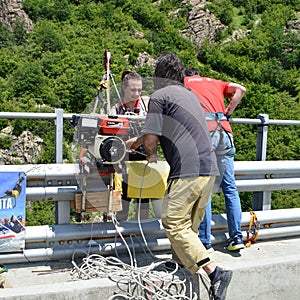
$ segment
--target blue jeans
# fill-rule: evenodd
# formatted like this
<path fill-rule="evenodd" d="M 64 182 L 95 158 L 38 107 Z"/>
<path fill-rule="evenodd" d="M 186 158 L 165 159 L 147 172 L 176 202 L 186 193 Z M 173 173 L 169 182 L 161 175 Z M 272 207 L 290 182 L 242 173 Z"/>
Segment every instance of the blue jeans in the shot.
<path fill-rule="evenodd" d="M 231 239 L 238 237 L 242 238 L 241 225 L 241 216 L 242 218 L 241 205 L 238 190 L 236 186 L 234 174 L 234 159 L 235 149 L 232 135 L 224 131 L 220 131 L 211 132 L 213 150 L 215 151 L 220 174 L 220 177 L 217 177 L 216 181 L 217 187 L 221 186 L 225 199 L 226 210 L 229 235 Z M 199 237 L 204 244 L 211 244 L 211 218 L 212 214 L 211 207 L 211 199 L 212 195 L 210 195 L 210 200 L 206 207 L 206 213 L 199 227 Z"/>

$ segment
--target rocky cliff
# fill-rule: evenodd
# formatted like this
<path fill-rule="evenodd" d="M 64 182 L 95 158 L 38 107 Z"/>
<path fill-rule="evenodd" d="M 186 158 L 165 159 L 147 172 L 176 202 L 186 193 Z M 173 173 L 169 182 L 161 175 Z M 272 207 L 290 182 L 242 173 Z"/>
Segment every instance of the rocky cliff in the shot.
<path fill-rule="evenodd" d="M 42 145 L 43 141 L 39 136 L 34 136 L 31 132 L 27 131 L 22 132 L 19 136 L 15 136 L 12 134 L 13 128 L 9 126 L 0 131 L 0 139 L 4 139 L 5 137 L 9 137 L 11 142 L 11 146 L 7 149 L 0 149 L 0 165 L 12 165 L 19 164 L 17 165 L 24 164 L 32 164 L 37 162 L 37 160 L 41 154 L 42 150 Z"/>
<path fill-rule="evenodd" d="M 22 8 L 24 0 L 0 0 L 0 21 L 9 28 L 10 32 L 11 30 L 12 32 L 17 20 L 20 20 L 24 21 L 24 26 L 27 31 L 32 31 L 33 29 L 33 23 L 28 16 L 24 11 Z"/>
<path fill-rule="evenodd" d="M 203 39 L 207 39 L 211 42 L 214 42 L 217 31 L 225 28 L 217 18 L 211 13 L 203 8 L 206 3 L 206 0 L 186 0 L 182 2 L 185 4 L 189 3 L 192 4 L 192 9 L 190 12 L 188 19 L 188 28 L 182 32 L 182 34 L 192 40 L 196 45 L 200 45 L 200 44 Z M 12 31 L 17 20 L 20 19 L 24 21 L 25 28 L 28 32 L 33 30 L 33 23 L 25 12 L 22 8 L 24 0 L 0 0 L 0 21 L 8 27 Z"/>
<path fill-rule="evenodd" d="M 202 41 L 206 39 L 212 43 L 214 43 L 216 39 L 216 35 L 218 31 L 223 30 L 226 28 L 209 10 L 205 9 L 206 0 L 187 0 L 182 3 L 188 3 L 192 4 L 192 8 L 189 14 L 187 23 L 188 27 L 187 29 L 182 31 L 181 33 L 190 40 L 199 48 Z"/>
<path fill-rule="evenodd" d="M 206 39 L 212 43 L 216 42 L 216 36 L 218 32 L 227 29 L 209 10 L 205 9 L 206 0 L 182 0 L 183 4 L 191 4 L 191 8 L 187 20 L 187 28 L 181 32 L 183 36 L 187 37 L 189 39 L 200 49 L 201 42 Z M 34 163 L 40 154 L 41 153 L 42 141 L 37 137 L 32 136 L 29 132 L 23 132 L 21 136 L 17 137 L 12 137 L 12 145 L 10 149 L 0 149 L 0 164 L 11 164 Z M 23 20 L 26 31 L 33 31 L 33 23 L 23 9 L 23 4 L 24 0 L 0 0 L 0 21 L 12 31 L 13 30 L 17 20 Z M 147 53 L 143 51 L 139 56 L 136 62 L 136 67 L 144 64 L 153 65 L 155 60 Z M 286 32 L 292 31 L 290 32 L 300 33 L 300 14 L 297 20 L 293 20 L 287 24 Z M 238 40 L 243 38 L 251 31 L 236 30 L 228 40 L 224 41 L 224 43 L 230 42 L 232 40 Z M 0 135 L 10 135 L 9 129 L 4 129 L 4 132 L 0 133 Z M 140 32 L 136 32 L 135 35 L 142 39 L 145 36 Z M 171 14 L 176 15 L 176 10 Z M 128 58 L 126 54 L 124 58 Z"/>

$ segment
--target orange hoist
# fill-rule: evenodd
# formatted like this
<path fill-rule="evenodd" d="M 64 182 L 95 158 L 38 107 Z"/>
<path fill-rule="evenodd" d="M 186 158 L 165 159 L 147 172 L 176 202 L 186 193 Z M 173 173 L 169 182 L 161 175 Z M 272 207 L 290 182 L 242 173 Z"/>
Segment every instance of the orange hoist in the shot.
<path fill-rule="evenodd" d="M 251 243 L 255 243 L 257 241 L 258 233 L 260 227 L 260 223 L 259 223 L 256 215 L 254 211 L 250 211 L 250 219 L 249 228 L 247 232 L 247 237 L 246 244 L 245 242 L 246 247 L 250 247 L 251 245 Z"/>

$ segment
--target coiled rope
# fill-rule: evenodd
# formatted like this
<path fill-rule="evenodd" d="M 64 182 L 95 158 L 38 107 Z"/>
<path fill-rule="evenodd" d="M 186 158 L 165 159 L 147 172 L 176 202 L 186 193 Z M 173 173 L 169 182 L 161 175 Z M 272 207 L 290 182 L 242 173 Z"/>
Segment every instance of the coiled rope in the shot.
<path fill-rule="evenodd" d="M 145 254 L 150 254 L 153 262 L 146 266 L 138 268 L 134 248 L 132 253 L 120 230 L 118 222 L 114 214 L 112 216 L 112 221 L 128 252 L 130 260 L 130 265 L 125 263 L 118 257 L 118 253 L 116 251 L 116 257 L 106 257 L 96 254 L 89 255 L 89 253 L 84 253 L 88 256 L 84 257 L 80 266 L 74 260 L 75 253 L 73 253 L 72 264 L 74 266 L 70 274 L 72 279 L 76 280 L 80 279 L 85 280 L 96 278 L 108 278 L 115 282 L 121 293 L 114 294 L 107 300 L 198 300 L 198 292 L 193 292 L 192 280 L 191 279 L 192 275 L 178 265 L 177 262 L 171 259 L 161 259 L 155 256 L 149 248 L 141 226 L 140 215 L 141 194 L 145 172 L 148 165 L 147 162 L 143 171 L 140 192 L 140 196 L 138 210 L 138 222 L 140 231 L 144 242 L 143 249 Z M 130 238 L 132 241 L 135 235 L 131 235 Z"/>
<path fill-rule="evenodd" d="M 79 279 L 108 278 L 116 283 L 117 286 L 122 293 L 113 295 L 109 300 L 118 299 L 135 299 L 146 300 L 150 299 L 157 300 L 173 300 L 171 299 L 182 300 L 186 299 L 193 300 L 199 299 L 198 298 L 197 294 L 192 292 L 191 296 L 187 296 L 188 291 L 193 290 L 189 279 L 189 275 L 179 268 L 177 264 L 174 264 L 175 268 L 171 269 L 166 266 L 167 260 L 160 260 L 152 263 L 148 266 L 140 267 L 131 266 L 114 257 L 104 257 L 97 254 L 93 254 L 83 259 L 83 262 L 80 267 L 73 262 L 74 267 L 71 271 L 71 275 L 73 279 Z M 175 261 L 169 260 L 173 263 Z"/>

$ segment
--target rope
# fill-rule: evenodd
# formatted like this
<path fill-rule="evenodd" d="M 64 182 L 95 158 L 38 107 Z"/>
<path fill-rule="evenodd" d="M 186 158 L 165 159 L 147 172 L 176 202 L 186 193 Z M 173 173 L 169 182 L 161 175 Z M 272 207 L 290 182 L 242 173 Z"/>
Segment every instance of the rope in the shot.
<path fill-rule="evenodd" d="M 189 289 L 191 291 L 191 285 L 186 274 L 180 269 L 178 265 L 172 270 L 166 267 L 166 262 L 171 261 L 175 264 L 174 260 L 160 260 L 152 263 L 148 266 L 140 267 L 131 266 L 123 262 L 119 259 L 115 257 L 104 257 L 98 254 L 94 254 L 83 259 L 83 262 L 79 268 L 73 260 L 74 267 L 71 271 L 71 275 L 73 279 L 82 279 L 84 280 L 96 278 L 108 278 L 116 283 L 121 292 L 126 294 L 116 294 L 109 298 L 109 300 L 118 299 L 135 299 L 146 300 L 150 299 L 157 300 L 169 300 L 178 299 L 182 300 L 186 299 L 193 300 L 199 299 L 196 293 L 192 292 L 190 296 L 187 296 L 188 290 L 187 285 L 190 284 Z"/>
<path fill-rule="evenodd" d="M 260 227 L 260 223 L 259 223 L 256 215 L 254 211 L 250 211 L 250 217 L 249 228 L 247 232 L 247 236 L 246 243 L 245 242 L 246 247 L 250 247 L 251 245 L 251 243 L 255 243 L 257 241 L 258 233 Z"/>
<path fill-rule="evenodd" d="M 142 189 L 144 182 L 145 174 L 147 167 L 149 163 L 150 162 L 147 162 L 143 170 L 141 182 L 140 189 L 139 199 L 138 204 L 138 223 L 141 234 L 144 242 L 148 251 L 151 255 L 153 257 L 155 257 L 148 246 L 148 244 L 141 226 L 140 214 L 141 202 L 142 193 Z"/>
<path fill-rule="evenodd" d="M 119 257 L 115 246 L 117 257 L 106 257 L 96 254 L 89 255 L 89 253 L 83 252 L 86 256 L 78 266 L 74 259 L 75 253 L 73 254 L 72 263 L 74 267 L 70 272 L 71 278 L 86 280 L 96 278 L 108 278 L 115 282 L 120 292 L 112 296 L 107 300 L 150 300 L 198 300 L 198 293 L 194 292 L 191 279 L 191 274 L 187 271 L 179 266 L 176 261 L 169 259 L 161 259 L 156 257 L 150 250 L 146 239 L 142 229 L 140 217 L 140 210 L 142 191 L 146 169 L 148 165 L 148 162 L 144 168 L 141 181 L 139 202 L 138 211 L 138 221 L 139 227 L 144 243 L 143 245 L 136 235 L 130 235 L 130 240 L 134 247 L 134 240 L 137 239 L 143 250 L 145 255 L 150 254 L 153 262 L 146 266 L 138 267 L 134 248 L 132 253 L 122 234 L 116 217 L 112 214 L 112 221 L 115 226 L 117 232 L 126 247 L 130 260 L 130 264 L 124 263 Z"/>

